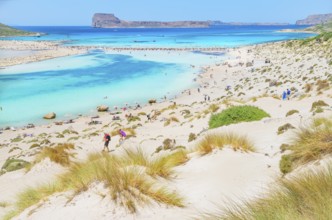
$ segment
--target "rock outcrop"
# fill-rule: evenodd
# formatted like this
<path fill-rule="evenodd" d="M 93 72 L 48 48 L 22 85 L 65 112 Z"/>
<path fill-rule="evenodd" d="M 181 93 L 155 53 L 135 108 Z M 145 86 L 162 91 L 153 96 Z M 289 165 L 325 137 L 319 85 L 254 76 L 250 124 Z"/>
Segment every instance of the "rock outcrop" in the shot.
<path fill-rule="evenodd" d="M 312 15 L 308 16 L 306 19 L 296 21 L 296 25 L 316 25 L 326 23 L 330 21 L 332 21 L 332 13 L 328 14 L 324 14 Z"/>
<path fill-rule="evenodd" d="M 98 106 L 97 109 L 98 112 L 104 112 L 108 111 L 109 107 L 104 105 L 100 105 L 102 106 Z"/>
<path fill-rule="evenodd" d="M 52 119 L 56 118 L 56 114 L 54 112 L 50 112 L 52 113 L 49 113 L 43 116 L 44 119 Z"/>
<path fill-rule="evenodd" d="M 114 15 L 115 14 L 96 13 L 93 17 L 92 22 L 92 26 L 98 28 L 182 28 L 205 27 L 209 27 L 211 26 L 211 22 L 207 21 L 177 21 L 171 22 L 149 21 L 129 21 L 121 20 Z"/>

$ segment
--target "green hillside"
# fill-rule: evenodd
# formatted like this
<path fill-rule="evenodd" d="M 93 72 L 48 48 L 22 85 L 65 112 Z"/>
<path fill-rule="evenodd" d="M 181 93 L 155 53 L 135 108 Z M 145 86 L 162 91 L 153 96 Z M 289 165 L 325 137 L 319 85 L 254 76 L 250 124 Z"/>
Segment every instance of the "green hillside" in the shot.
<path fill-rule="evenodd" d="M 320 33 L 332 32 L 332 21 L 329 21 L 329 22 L 322 24 L 311 27 L 304 29 L 307 31 L 311 31 L 315 32 Z"/>
<path fill-rule="evenodd" d="M 28 32 L 13 28 L 8 26 L 1 23 L 0 24 L 0 37 L 15 36 L 30 36 L 39 35 L 38 33 Z"/>

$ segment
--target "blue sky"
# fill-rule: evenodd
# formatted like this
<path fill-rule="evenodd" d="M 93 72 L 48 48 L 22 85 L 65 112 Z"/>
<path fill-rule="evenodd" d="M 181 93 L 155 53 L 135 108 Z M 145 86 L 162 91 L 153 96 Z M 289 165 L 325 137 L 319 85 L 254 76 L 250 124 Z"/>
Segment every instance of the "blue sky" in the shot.
<path fill-rule="evenodd" d="M 233 21 L 246 22 L 282 22 L 295 23 L 296 20 L 304 18 L 308 15 L 313 14 L 332 13 L 332 0 L 166 0 L 162 1 L 150 0 L 51 0 L 0 0 L 0 22 L 11 25 L 90 25 L 92 16 L 96 12 L 113 13 L 121 19 L 126 20 L 158 20 L 163 21 L 186 20 L 219 20 L 227 22 Z"/>

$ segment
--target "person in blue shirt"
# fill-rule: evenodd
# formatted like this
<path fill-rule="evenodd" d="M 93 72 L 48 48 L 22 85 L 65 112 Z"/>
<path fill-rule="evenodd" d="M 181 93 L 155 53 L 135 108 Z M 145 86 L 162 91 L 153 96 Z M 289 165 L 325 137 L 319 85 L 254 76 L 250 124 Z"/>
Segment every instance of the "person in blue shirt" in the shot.
<path fill-rule="evenodd" d="M 287 95 L 286 91 L 283 91 L 282 96 L 282 100 L 286 100 L 287 96 Z"/>

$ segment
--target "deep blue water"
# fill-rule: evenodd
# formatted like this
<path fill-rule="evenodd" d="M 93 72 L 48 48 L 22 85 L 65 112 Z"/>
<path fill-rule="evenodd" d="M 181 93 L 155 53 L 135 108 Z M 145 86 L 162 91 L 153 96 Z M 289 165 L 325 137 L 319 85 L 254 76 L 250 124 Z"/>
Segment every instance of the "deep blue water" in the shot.
<path fill-rule="evenodd" d="M 14 39 L 27 40 L 58 40 L 65 41 L 65 44 L 72 45 L 92 45 L 122 47 L 175 47 L 232 47 L 259 43 L 273 41 L 278 41 L 287 39 L 304 38 L 312 35 L 305 33 L 282 33 L 276 31 L 283 29 L 293 29 L 304 28 L 305 26 L 288 25 L 286 26 L 234 26 L 227 25 L 223 26 L 218 26 L 210 28 L 173 28 L 135 29 L 131 28 L 127 29 L 106 29 L 94 28 L 86 26 L 76 27 L 45 27 L 41 26 L 37 27 L 17 27 L 29 31 L 46 33 L 49 35 L 38 37 L 20 37 Z"/>

